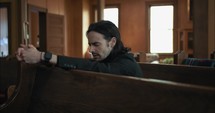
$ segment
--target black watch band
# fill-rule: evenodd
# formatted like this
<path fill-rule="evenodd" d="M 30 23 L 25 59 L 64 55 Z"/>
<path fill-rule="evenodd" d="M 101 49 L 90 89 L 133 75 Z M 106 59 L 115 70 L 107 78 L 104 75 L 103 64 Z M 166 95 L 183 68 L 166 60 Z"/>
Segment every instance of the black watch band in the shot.
<path fill-rule="evenodd" d="M 52 53 L 48 52 L 45 52 L 44 56 L 44 60 L 45 62 L 49 62 L 50 61 L 52 57 Z"/>

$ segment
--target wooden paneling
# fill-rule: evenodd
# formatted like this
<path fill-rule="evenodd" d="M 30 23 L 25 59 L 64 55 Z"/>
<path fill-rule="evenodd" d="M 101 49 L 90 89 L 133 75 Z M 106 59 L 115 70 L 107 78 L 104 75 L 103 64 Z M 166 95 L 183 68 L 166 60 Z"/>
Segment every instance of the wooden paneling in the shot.
<path fill-rule="evenodd" d="M 178 13 L 178 23 L 177 21 L 178 25 L 178 29 L 180 30 L 187 29 L 192 29 L 193 25 L 192 20 L 189 19 L 189 13 L 188 8 L 189 10 L 188 0 L 181 0 L 179 1 L 178 2 L 178 11 L 177 9 Z"/>
<path fill-rule="evenodd" d="M 73 14 L 73 10 L 72 6 L 73 8 L 72 1 L 70 0 L 66 0 L 65 3 L 65 33 L 66 31 L 65 36 L 65 55 L 70 56 L 72 56 L 72 52 L 74 51 L 73 44 L 74 40 L 73 42 L 74 39 L 72 38 L 74 38 L 73 33 L 74 35 L 74 30 L 73 26 L 74 26 L 73 22 L 73 18 L 74 12 Z"/>
<path fill-rule="evenodd" d="M 65 3 L 64 5 L 64 0 L 28 0 L 28 4 L 29 4 L 39 7 L 48 9 L 48 12 L 51 13 L 55 14 L 64 15 L 65 10 L 64 12 L 64 7 Z"/>
<path fill-rule="evenodd" d="M 133 52 L 145 52 L 147 48 L 145 47 L 147 46 L 146 41 L 146 32 L 145 13 L 145 3 L 144 1 L 136 0 L 124 0 L 120 5 L 120 30 L 123 43 L 124 41 L 125 46 L 130 47 Z"/>
<path fill-rule="evenodd" d="M 59 0 L 47 0 L 47 5 L 48 13 L 59 14 L 59 5 L 58 7 L 59 3 Z"/>
<path fill-rule="evenodd" d="M 31 15 L 31 21 L 30 19 L 31 27 L 31 43 L 36 47 L 40 46 L 38 45 L 39 37 L 38 38 L 39 34 L 39 14 L 36 12 L 32 12 L 30 13 Z"/>
<path fill-rule="evenodd" d="M 213 53 L 211 52 L 215 51 L 215 1 L 213 0 L 209 0 L 208 5 L 209 5 L 208 8 L 209 6 L 208 12 L 209 10 L 208 14 L 209 18 L 208 16 L 208 28 L 209 26 L 208 33 L 209 33 L 208 36 L 209 34 L 208 38 L 209 36 L 208 45 L 208 54 Z"/>
<path fill-rule="evenodd" d="M 65 7 L 66 21 L 67 25 L 66 26 L 67 30 L 66 45 L 66 55 L 68 56 L 79 57 L 83 57 L 83 53 L 84 53 L 88 45 L 87 42 L 86 34 L 85 33 L 88 28 L 89 24 L 90 17 L 89 10 L 90 5 L 88 4 L 90 3 L 89 0 L 74 0 L 72 1 L 69 0 L 65 1 Z"/>
<path fill-rule="evenodd" d="M 47 0 L 26 0 L 28 1 L 28 5 L 29 4 L 40 7 L 45 8 L 47 8 Z"/>
<path fill-rule="evenodd" d="M 67 46 L 67 51 L 69 56 L 82 57 L 82 26 L 83 26 L 82 19 L 82 15 L 83 11 L 82 0 L 76 0 L 74 1 L 67 1 L 65 2 L 66 6 L 67 22 L 67 32 L 69 33 L 67 39 L 68 37 Z"/>
<path fill-rule="evenodd" d="M 194 37 L 194 57 L 199 58 L 208 58 L 208 12 L 208 1 L 206 0 L 193 0 L 194 5 L 193 10 L 194 10 L 193 15 L 194 13 L 193 21 L 194 27 L 193 25 Z"/>
<path fill-rule="evenodd" d="M 64 11 L 65 13 L 64 8 L 65 3 L 64 5 L 64 0 L 47 0 L 47 5 L 48 13 L 59 14 L 60 15 L 64 15 Z"/>
<path fill-rule="evenodd" d="M 65 15 L 65 0 L 58 0 L 58 5 L 59 3 L 58 7 L 59 11 L 58 11 L 60 15 Z"/>
<path fill-rule="evenodd" d="M 65 41 L 64 36 L 64 16 L 52 14 L 47 14 L 47 50 L 54 53 L 54 54 L 63 55 L 64 55 L 64 39 Z"/>

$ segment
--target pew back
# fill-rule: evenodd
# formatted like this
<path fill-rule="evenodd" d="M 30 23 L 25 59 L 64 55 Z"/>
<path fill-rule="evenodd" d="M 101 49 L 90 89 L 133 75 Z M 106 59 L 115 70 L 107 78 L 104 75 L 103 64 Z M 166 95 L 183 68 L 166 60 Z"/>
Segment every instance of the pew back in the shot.
<path fill-rule="evenodd" d="M 151 78 L 165 80 L 180 82 L 185 83 L 201 85 L 210 86 L 215 87 L 215 68 L 204 67 L 196 66 L 178 65 L 159 64 L 154 64 L 138 62 L 143 72 L 144 76 L 144 78 Z"/>
<path fill-rule="evenodd" d="M 173 82 L 160 80 L 141 78 L 122 76 L 100 73 L 84 71 L 77 70 L 67 71 L 57 68 L 48 68 L 43 66 L 38 69 L 36 78 L 34 84 L 33 93 L 32 93 L 30 106 L 27 113 L 144 113 L 142 112 L 151 113 L 214 113 L 215 111 L 214 104 L 215 106 L 215 87 L 210 87 L 187 84 Z"/>
<path fill-rule="evenodd" d="M 15 58 L 11 58 L 13 59 L 2 59 L 0 60 L 1 62 L 0 69 L 1 67 L 1 85 L 3 84 L 4 87 L 2 88 L 6 89 L 10 86 L 12 85 L 15 86 L 14 90 L 10 97 L 5 100 L 4 101 L 4 102 L 0 104 L 0 113 L 26 113 L 30 100 L 30 98 L 34 81 L 34 78 L 36 74 L 36 66 L 18 62 Z M 17 81 L 13 81 L 9 79 L 14 79 Z"/>
<path fill-rule="evenodd" d="M 17 62 L 17 61 L 13 59 L 9 60 L 2 58 L 0 58 L 0 92 L 6 92 L 7 88 L 11 85 L 13 84 L 17 84 L 18 82 L 18 77 L 19 69 L 18 71 L 19 62 Z"/>

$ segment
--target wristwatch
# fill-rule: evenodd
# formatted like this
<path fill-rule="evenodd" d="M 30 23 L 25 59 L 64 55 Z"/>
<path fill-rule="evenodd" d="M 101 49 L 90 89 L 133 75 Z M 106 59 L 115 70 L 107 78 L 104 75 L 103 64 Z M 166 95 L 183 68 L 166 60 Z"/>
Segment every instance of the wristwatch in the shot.
<path fill-rule="evenodd" d="M 52 53 L 48 52 L 45 52 L 44 56 L 44 60 L 45 62 L 49 62 L 50 61 L 52 57 Z"/>

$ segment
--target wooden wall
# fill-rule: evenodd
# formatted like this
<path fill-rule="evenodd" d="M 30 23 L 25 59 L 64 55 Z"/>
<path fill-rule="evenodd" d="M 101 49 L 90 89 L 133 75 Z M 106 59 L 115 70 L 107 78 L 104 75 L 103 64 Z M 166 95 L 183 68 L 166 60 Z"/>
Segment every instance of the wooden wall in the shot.
<path fill-rule="evenodd" d="M 209 40 L 208 41 L 208 54 L 209 54 L 213 51 L 215 51 L 215 1 L 213 0 L 209 0 L 208 3 L 209 7 L 208 5 L 208 34 L 209 32 L 208 36 Z"/>
<path fill-rule="evenodd" d="M 204 0 L 195 0 L 193 1 L 194 5 L 194 18 L 195 16 L 194 21 L 194 57 L 201 58 L 208 58 L 208 13 L 205 12 L 208 12 L 208 1 L 206 0 L 202 1 Z"/>
<path fill-rule="evenodd" d="M 122 39 L 125 45 L 126 46 L 131 48 L 133 52 L 146 52 L 147 50 L 147 46 L 146 41 L 147 43 L 146 36 L 146 32 L 147 32 L 145 16 L 146 15 L 145 6 L 145 1 L 141 0 L 137 0 L 131 1 L 132 0 L 127 0 L 122 3 L 120 9 L 121 7 L 120 19 L 121 25 L 120 23 L 120 28 Z"/>
<path fill-rule="evenodd" d="M 98 0 L 27 0 L 28 4 L 39 7 L 47 9 L 48 13 L 63 15 L 65 18 L 65 55 L 70 56 L 83 57 L 84 52 L 85 52 L 87 47 L 85 46 L 87 42 L 85 34 L 90 22 L 93 22 L 91 18 L 92 18 L 92 7 L 96 5 Z M 146 12 L 146 5 L 148 2 L 167 1 L 173 1 L 171 0 L 105 0 L 106 5 L 118 5 L 120 9 L 120 25 L 119 25 L 122 38 L 124 45 L 131 48 L 133 52 L 146 52 L 149 50 L 147 38 L 146 33 L 147 33 Z M 214 50 L 214 44 L 215 46 L 214 37 L 214 24 L 209 24 L 214 22 L 214 15 L 213 17 L 214 11 L 214 1 L 210 0 L 211 3 L 209 8 L 213 10 L 208 12 L 207 8 L 207 1 L 199 6 L 194 6 L 202 10 L 196 10 L 195 12 L 199 14 L 201 13 L 207 17 L 198 21 L 196 21 L 196 25 L 201 26 L 202 21 L 206 27 L 203 31 L 201 27 L 196 27 L 197 32 L 202 32 L 201 37 L 206 37 L 204 41 L 199 40 L 199 41 L 195 47 L 196 51 L 195 52 L 197 57 L 208 57 L 209 52 Z M 177 19 L 177 26 L 175 29 L 177 33 L 184 30 L 191 29 L 192 31 L 193 26 L 193 22 L 188 19 L 187 0 L 174 0 L 176 4 L 177 15 L 176 21 Z M 21 35 L 20 29 L 17 28 L 23 25 L 19 24 L 19 19 L 14 19 L 18 17 L 19 12 L 18 10 L 21 5 L 13 5 L 16 4 L 21 4 L 16 0 L 2 0 L 11 2 L 13 6 L 12 19 L 12 23 L 13 27 L 11 29 L 12 44 L 11 53 L 15 51 L 21 41 Z M 200 18 L 205 17 L 200 15 Z M 199 47 L 199 42 L 202 44 Z M 196 34 L 195 34 L 195 36 L 201 36 Z M 200 48 L 205 49 L 201 51 Z M 178 48 L 174 49 L 178 51 Z M 209 31 L 209 36 L 207 35 Z M 211 14 L 204 13 L 206 12 Z M 14 13 L 17 11 L 18 13 Z"/>
<path fill-rule="evenodd" d="M 119 26 L 122 39 L 125 45 L 126 46 L 131 48 L 133 53 L 134 52 L 148 52 L 149 48 L 146 35 L 147 31 L 146 14 L 146 3 L 151 2 L 155 2 L 159 1 L 164 2 L 172 2 L 172 0 L 122 0 L 105 0 L 106 5 L 118 5 L 119 7 L 120 12 L 119 17 L 120 24 Z M 181 20 L 177 22 L 178 27 L 176 29 L 176 33 L 180 31 L 181 30 L 188 29 L 192 29 L 192 22 L 188 20 L 187 13 L 187 7 L 186 9 L 187 4 L 187 0 L 181 0 L 180 2 L 176 2 L 178 6 L 177 13 L 178 13 L 177 20 Z M 94 22 L 92 19 L 93 15 L 92 11 L 96 4 L 97 6 L 97 0 L 91 0 L 90 5 L 91 10 L 90 17 L 91 18 L 90 22 Z M 73 52 L 73 54 L 69 51 L 67 52 L 72 54 L 67 54 L 70 56 L 81 56 L 79 52 L 79 54 Z M 76 50 L 81 51 L 79 48 L 81 47 L 77 45 L 78 46 L 71 46 Z M 78 33 L 85 33 L 86 30 L 81 29 L 83 30 L 82 31 Z M 82 17 L 80 15 L 76 17 L 70 17 L 73 18 Z M 72 41 L 77 43 L 75 44 L 80 44 L 80 42 L 74 41 Z M 75 0 L 71 3 L 71 4 L 75 4 Z M 79 23 L 78 19 L 77 21 L 76 19 L 75 23 Z M 76 8 L 76 13 L 78 9 L 79 8 Z M 178 9 L 179 9 L 183 9 L 179 11 Z M 79 14 L 75 14 L 73 15 L 77 15 Z M 78 29 L 76 29 L 75 34 L 77 30 Z M 82 40 L 84 37 L 83 35 Z M 79 5 L 74 6 L 75 7 Z M 177 50 L 177 49 L 178 48 L 174 49 Z"/>
<path fill-rule="evenodd" d="M 48 13 L 62 15 L 65 17 L 65 51 L 64 55 L 78 57 L 83 57 L 84 53 L 87 49 L 86 43 L 87 45 L 87 40 L 85 34 L 85 32 L 89 25 L 89 0 L 28 0 L 28 4 L 30 4 L 39 7 L 46 8 L 48 11 Z"/>
<path fill-rule="evenodd" d="M 48 13 L 63 15 L 65 14 L 64 7 L 65 3 L 64 5 L 64 0 L 27 0 L 28 4 L 29 4 L 39 7 L 48 9 Z"/>
<path fill-rule="evenodd" d="M 153 3 L 174 3 L 175 7 L 175 13 L 176 19 L 175 17 L 176 22 L 174 28 L 175 35 L 174 44 L 175 46 L 174 51 L 175 53 L 178 49 L 177 41 L 178 39 L 178 33 L 180 33 L 180 32 L 188 29 L 192 29 L 192 21 L 189 20 L 187 8 L 188 4 L 187 5 L 187 0 L 179 0 L 181 1 L 175 0 L 105 0 L 107 6 L 108 5 L 118 5 L 120 9 L 120 13 L 119 17 L 120 25 L 119 24 L 122 39 L 125 45 L 126 46 L 131 48 L 133 53 L 134 52 L 142 52 L 144 53 L 149 52 L 149 38 L 147 35 L 148 31 L 147 12 L 147 5 Z M 93 6 L 94 5 L 96 4 L 96 0 L 94 0 Z"/>
<path fill-rule="evenodd" d="M 66 42 L 66 51 L 65 55 L 69 56 L 78 57 L 83 57 L 86 50 L 87 50 L 87 46 L 85 45 L 88 45 L 87 39 L 85 33 L 88 28 L 89 24 L 90 17 L 89 16 L 89 0 L 65 0 L 65 10 L 66 14 L 65 17 L 67 24 L 66 23 L 67 28 L 66 35 L 67 33 Z"/>
<path fill-rule="evenodd" d="M 119 0 L 105 0 L 107 6 L 108 5 L 118 5 L 120 9 L 120 13 L 119 17 L 120 21 L 120 26 L 119 24 L 122 39 L 125 45 L 125 46 L 130 47 L 132 48 L 132 52 L 146 52 L 149 50 L 146 33 L 147 33 L 146 12 L 146 4 L 149 2 L 172 2 L 172 0 Z M 201 20 L 204 21 L 204 25 L 207 26 L 209 25 L 210 36 L 209 39 L 208 38 L 208 32 L 204 31 L 206 32 L 201 31 L 202 28 L 200 28 L 196 27 L 195 30 L 199 30 L 203 33 L 200 34 L 205 37 L 204 39 L 202 42 L 201 40 L 201 46 L 198 46 L 199 47 L 194 46 L 195 51 L 194 56 L 198 58 L 208 58 L 208 53 L 209 55 L 210 51 L 214 51 L 214 34 L 213 36 L 214 30 L 214 24 L 209 24 L 214 22 L 213 21 L 214 16 L 210 16 L 212 19 L 211 18 L 208 24 L 208 17 L 207 19 L 208 14 L 205 12 L 208 12 L 207 5 L 207 0 L 200 6 L 198 6 L 194 4 L 195 6 L 192 13 L 196 13 L 197 15 L 197 16 L 192 15 L 199 18 L 202 18 Z M 178 35 L 181 31 L 184 32 L 193 31 L 193 20 L 189 19 L 190 14 L 188 0 L 175 0 L 176 11 L 177 15 L 176 16 L 176 21 L 177 19 L 175 30 Z M 90 2 L 91 6 L 91 18 L 92 18 L 92 7 L 96 5 L 97 4 L 97 0 L 90 0 L 93 2 Z M 207 17 L 203 18 L 204 16 L 198 16 L 198 14 L 198 13 L 202 13 L 201 12 Z M 200 25 L 201 27 L 201 21 L 197 22 L 196 20 L 196 25 Z M 180 49 L 178 45 L 174 50 L 176 51 Z M 204 50 L 198 49 L 199 48 L 204 45 Z M 210 15 L 215 11 L 211 10 L 210 10 L 209 14 Z M 177 40 L 179 37 L 176 36 L 174 40 Z M 208 41 L 203 41 L 207 39 L 209 42 L 209 49 L 208 46 Z M 214 6 L 210 5 L 210 8 L 214 8 Z M 199 10 L 196 10 L 195 7 L 197 7 Z M 199 51 L 199 54 L 204 56 L 199 56 L 198 53 Z M 195 34 L 195 36 L 201 36 L 196 34 Z M 177 45 L 177 42 L 173 44 Z M 195 43 L 194 45 L 198 42 L 193 42 Z M 84 31 L 82 30 L 82 32 L 86 32 Z M 198 8 L 199 7 L 201 7 L 203 8 Z M 92 19 L 91 20 L 93 23 Z"/>
<path fill-rule="evenodd" d="M 177 17 L 178 25 L 178 29 L 181 30 L 187 29 L 191 29 L 193 28 L 193 24 L 192 20 L 189 19 L 189 15 L 190 13 L 188 8 L 189 6 L 187 5 L 189 5 L 187 1 L 189 0 L 181 0 L 179 1 L 178 2 L 178 19 Z"/>

